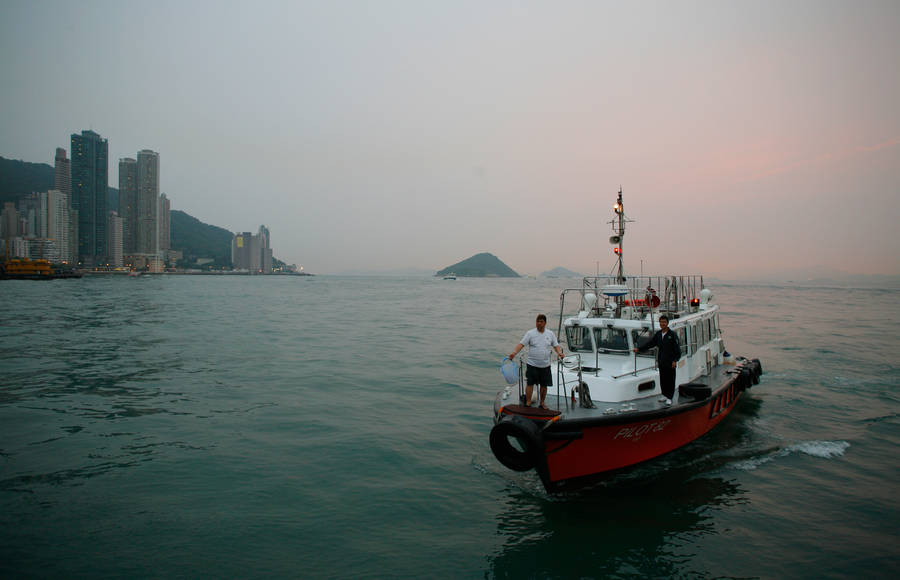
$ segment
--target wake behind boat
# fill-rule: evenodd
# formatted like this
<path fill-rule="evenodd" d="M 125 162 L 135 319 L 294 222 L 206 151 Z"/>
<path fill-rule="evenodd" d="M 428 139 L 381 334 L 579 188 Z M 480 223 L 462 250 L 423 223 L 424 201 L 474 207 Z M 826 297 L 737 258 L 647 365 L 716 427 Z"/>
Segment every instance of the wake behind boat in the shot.
<path fill-rule="evenodd" d="M 502 465 L 517 471 L 536 469 L 547 491 L 563 491 L 662 455 L 686 445 L 708 432 L 729 414 L 745 390 L 758 383 L 762 371 L 759 359 L 734 358 L 726 351 L 719 324 L 719 309 L 700 275 L 625 276 L 621 253 L 626 221 L 621 189 L 614 210 L 612 245 L 616 245 L 618 275 L 584 278 L 580 288 L 563 289 L 560 298 L 559 337 L 571 354 L 556 364 L 555 380 L 546 397 L 546 409 L 524 404 L 523 361 L 519 355 L 518 391 L 511 385 L 497 394 L 494 403 L 494 425 L 490 434 L 490 447 Z M 670 402 L 663 396 L 654 355 L 634 354 L 631 349 L 644 345 L 659 328 L 659 316 L 669 318 L 669 331 L 677 335 L 682 353 L 675 372 L 676 393 Z"/>

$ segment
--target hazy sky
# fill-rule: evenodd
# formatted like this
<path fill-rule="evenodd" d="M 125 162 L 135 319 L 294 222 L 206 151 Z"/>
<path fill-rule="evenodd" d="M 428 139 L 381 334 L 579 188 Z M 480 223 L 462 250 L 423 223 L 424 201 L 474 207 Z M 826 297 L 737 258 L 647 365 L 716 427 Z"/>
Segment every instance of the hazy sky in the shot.
<path fill-rule="evenodd" d="M 560 265 L 583 273 L 608 272 L 614 263 L 608 240 L 615 194 L 621 184 L 631 223 L 626 238 L 627 267 L 647 273 L 699 273 L 742 278 L 796 270 L 799 277 L 822 272 L 900 273 L 900 1 L 615 2 L 450 0 L 273 2 L 4 1 L 0 6 L 0 41 L 3 115 L 0 121 L 0 156 L 52 164 L 56 147 L 70 148 L 70 134 L 91 128 L 109 141 L 110 185 L 118 187 L 118 160 L 146 148 L 160 153 L 161 188 L 175 208 L 232 231 L 256 231 L 261 223 L 270 227 L 275 256 L 315 273 L 416 268 L 437 270 L 481 251 L 490 251 L 520 273 L 537 273 Z"/>

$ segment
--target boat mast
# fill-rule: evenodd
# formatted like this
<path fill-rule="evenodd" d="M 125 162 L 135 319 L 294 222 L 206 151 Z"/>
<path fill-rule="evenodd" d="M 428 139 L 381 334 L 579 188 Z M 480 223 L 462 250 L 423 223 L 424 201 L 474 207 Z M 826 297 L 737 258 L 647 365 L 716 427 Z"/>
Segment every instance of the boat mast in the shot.
<path fill-rule="evenodd" d="M 610 242 L 618 245 L 614 250 L 617 257 L 617 262 L 618 270 L 616 282 L 620 284 L 625 284 L 623 256 L 623 241 L 625 229 L 626 218 L 625 217 L 621 185 L 620 187 L 617 200 L 614 206 L 614 210 L 617 215 L 617 220 L 611 221 L 615 235 L 610 238 Z"/>

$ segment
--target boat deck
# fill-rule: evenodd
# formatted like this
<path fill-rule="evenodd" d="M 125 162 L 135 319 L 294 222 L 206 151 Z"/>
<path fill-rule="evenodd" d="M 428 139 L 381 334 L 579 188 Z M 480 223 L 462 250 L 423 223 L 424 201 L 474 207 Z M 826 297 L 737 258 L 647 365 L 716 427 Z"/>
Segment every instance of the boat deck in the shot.
<path fill-rule="evenodd" d="M 573 405 L 570 397 L 565 395 L 561 386 L 558 395 L 556 384 L 548 390 L 545 402 L 547 410 L 538 409 L 534 405 L 527 407 L 516 402 L 517 392 L 515 386 L 511 389 L 507 398 L 500 401 L 508 413 L 526 416 L 546 420 L 561 414 L 563 419 L 570 420 L 588 419 L 606 416 L 639 414 L 660 411 L 676 412 L 681 409 L 695 406 L 697 402 L 693 397 L 676 395 L 671 406 L 667 407 L 664 401 L 660 401 L 658 393 L 626 401 L 602 401 L 602 393 L 590 393 L 595 408 L 582 408 L 577 399 Z M 729 381 L 736 368 L 735 365 L 717 365 L 708 375 L 699 377 L 693 383 L 701 383 L 710 386 L 714 394 L 720 386 Z M 566 394 L 570 385 L 566 385 Z"/>

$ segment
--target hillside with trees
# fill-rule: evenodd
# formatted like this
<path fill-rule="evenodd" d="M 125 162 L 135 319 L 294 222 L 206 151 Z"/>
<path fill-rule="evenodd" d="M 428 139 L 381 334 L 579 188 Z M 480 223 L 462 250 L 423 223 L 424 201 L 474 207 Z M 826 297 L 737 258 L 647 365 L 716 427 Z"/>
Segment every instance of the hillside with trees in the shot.
<path fill-rule="evenodd" d="M 204 268 L 230 268 L 232 264 L 231 259 L 231 245 L 233 236 L 232 232 L 217 226 L 206 224 L 184 212 L 179 210 L 171 210 L 170 215 L 171 240 L 172 248 L 182 252 L 183 258 L 179 266 L 188 267 L 196 267 L 197 259 L 212 259 L 211 263 L 204 265 Z"/>
<path fill-rule="evenodd" d="M 47 164 L 26 162 L 18 160 L 13 160 L 0 157 L 0 205 L 5 202 L 15 202 L 20 198 L 32 192 L 47 191 L 53 188 L 54 176 L 54 168 Z"/>

